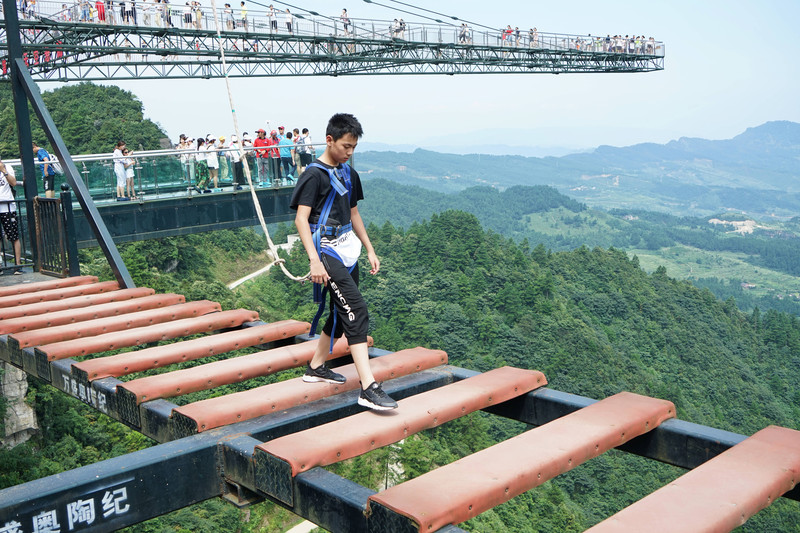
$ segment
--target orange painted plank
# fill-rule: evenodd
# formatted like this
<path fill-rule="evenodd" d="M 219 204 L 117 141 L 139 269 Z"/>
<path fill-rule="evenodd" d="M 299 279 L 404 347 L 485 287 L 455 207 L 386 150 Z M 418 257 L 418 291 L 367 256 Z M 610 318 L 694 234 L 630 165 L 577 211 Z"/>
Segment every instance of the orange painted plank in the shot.
<path fill-rule="evenodd" d="M 94 294 L 102 292 L 115 291 L 119 289 L 117 281 L 109 281 L 107 282 L 93 283 L 53 289 L 21 294 L 11 295 L 0 298 L 0 309 L 39 302 L 69 298 L 81 295 Z"/>
<path fill-rule="evenodd" d="M 775 426 L 769 426 L 733 447 L 682 476 L 676 480 L 588 530 L 594 533 L 637 533 L 644 531 L 651 533 L 677 533 L 692 532 L 715 533 L 728 532 L 744 524 L 747 519 L 772 503 L 783 494 L 792 489 L 800 478 L 800 431 Z"/>
<path fill-rule="evenodd" d="M 15 295 L 46 290 L 49 290 L 86 284 L 97 283 L 99 279 L 95 276 L 76 276 L 72 277 L 31 283 L 20 283 L 10 286 L 0 287 L 0 298 Z"/>
<path fill-rule="evenodd" d="M 220 303 L 204 300 L 186 303 L 180 304 L 158 309 L 150 309 L 118 316 L 105 317 L 73 324 L 69 324 L 13 334 L 9 337 L 17 342 L 20 348 L 50 344 L 77 339 L 87 339 L 112 332 L 144 327 L 177 320 L 201 316 L 221 311 Z"/>
<path fill-rule="evenodd" d="M 7 320 L 22 317 L 39 315 L 71 309 L 75 309 L 112 302 L 119 302 L 155 294 L 155 290 L 148 288 L 133 288 L 88 295 L 70 297 L 58 300 L 39 302 L 0 309 L 0 320 Z"/>
<path fill-rule="evenodd" d="M 455 383 L 400 400 L 398 409 L 387 416 L 377 416 L 372 412 L 364 412 L 261 444 L 256 448 L 284 460 L 291 466 L 293 476 L 317 466 L 325 466 L 351 458 L 399 441 L 423 430 L 432 428 L 465 415 L 506 401 L 529 392 L 546 384 L 546 379 L 541 372 L 510 367 L 502 367 Z"/>
<path fill-rule="evenodd" d="M 76 363 L 72 365 L 73 371 L 83 374 L 90 381 L 107 377 L 117 377 L 154 368 L 158 368 L 173 364 L 207 357 L 298 335 L 310 331 L 310 323 L 291 320 L 277 322 L 170 344 Z"/>
<path fill-rule="evenodd" d="M 137 405 L 145 401 L 182 395 L 197 391 L 211 389 L 222 385 L 242 382 L 256 377 L 270 375 L 280 371 L 304 365 L 310 361 L 318 344 L 318 338 L 298 344 L 285 346 L 202 365 L 195 367 L 137 379 L 117 386 L 135 394 Z M 338 358 L 350 353 L 349 346 L 343 337 L 335 344 L 333 352 L 329 359 Z"/>
<path fill-rule="evenodd" d="M 224 311 L 199 317 L 183 319 L 164 324 L 160 324 L 104 334 L 93 337 L 70 340 L 36 347 L 36 352 L 45 355 L 49 361 L 82 356 L 100 352 L 185 336 L 241 326 L 245 322 L 259 320 L 256 312 L 243 309 Z"/>
<path fill-rule="evenodd" d="M 304 383 L 301 377 L 241 392 L 197 402 L 174 409 L 172 413 L 179 413 L 187 418 L 195 421 L 199 432 L 272 413 L 359 388 L 359 380 L 354 364 L 340 366 L 335 370 L 346 377 L 347 382 L 343 384 L 313 383 Z M 434 350 L 418 347 L 375 358 L 370 361 L 371 367 L 376 380 L 381 381 L 403 376 L 447 363 L 447 354 L 440 350 Z"/>
<path fill-rule="evenodd" d="M 389 509 L 412 520 L 422 532 L 434 531 L 446 525 L 460 523 L 473 517 L 553 478 L 598 455 L 654 428 L 676 413 L 672 402 L 622 392 L 510 439 L 369 497 L 368 506 L 376 502 Z"/>
<path fill-rule="evenodd" d="M 176 294 L 160 294 L 74 309 L 71 309 L 27 317 L 14 318 L 0 321 L 0 334 L 12 334 L 65 325 L 82 323 L 101 318 L 123 315 L 153 309 L 163 308 L 184 303 L 186 297 Z"/>

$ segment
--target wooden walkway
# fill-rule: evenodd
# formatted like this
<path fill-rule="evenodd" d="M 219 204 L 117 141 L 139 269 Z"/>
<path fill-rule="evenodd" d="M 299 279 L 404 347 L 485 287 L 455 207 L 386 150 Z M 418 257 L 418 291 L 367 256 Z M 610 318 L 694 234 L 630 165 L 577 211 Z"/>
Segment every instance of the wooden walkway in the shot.
<path fill-rule="evenodd" d="M 165 442 L 261 420 L 301 417 L 332 402 L 350 402 L 348 414 L 310 424 L 260 440 L 249 439 L 239 450 L 247 465 L 240 478 L 226 470 L 227 483 L 276 500 L 295 511 L 304 506 L 298 497 L 304 479 L 325 467 L 391 444 L 479 410 L 495 410 L 547 391 L 545 375 L 537 371 L 505 367 L 466 378 L 457 378 L 445 352 L 421 347 L 391 353 L 370 348 L 375 378 L 388 384 L 435 372 L 430 376 L 450 375 L 446 383 L 433 376 L 435 386 L 400 397 L 398 410 L 378 414 L 355 406 L 359 380 L 344 340 L 337 342 L 330 360 L 347 379 L 345 384 L 309 384 L 296 377 L 313 355 L 318 340 L 309 337 L 309 323 L 291 320 L 267 324 L 249 309 L 223 310 L 216 301 L 187 302 L 178 294 L 158 294 L 147 288 L 120 290 L 116 283 L 84 277 L 0 286 L 0 360 L 18 367 L 154 439 Z M 363 494 L 363 516 L 340 531 L 401 532 L 459 531 L 455 526 L 611 449 L 637 442 L 677 416 L 671 402 L 623 392 L 563 413 L 511 439 L 383 491 Z M 598 532 L 640 532 L 729 531 L 794 487 L 800 476 L 800 431 L 770 426 L 591 529 Z M 227 394 L 219 388 L 288 372 L 296 372 L 289 378 Z M 212 398 L 191 401 L 186 395 L 212 390 Z"/>

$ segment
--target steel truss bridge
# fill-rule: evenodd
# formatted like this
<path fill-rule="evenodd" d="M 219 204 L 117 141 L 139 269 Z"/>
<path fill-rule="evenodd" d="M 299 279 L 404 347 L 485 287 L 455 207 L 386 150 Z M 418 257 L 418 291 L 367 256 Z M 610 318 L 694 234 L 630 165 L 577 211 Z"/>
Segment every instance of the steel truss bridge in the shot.
<path fill-rule="evenodd" d="M 664 43 L 650 40 L 610 39 L 562 34 L 525 34 L 504 38 L 500 32 L 470 32 L 466 35 L 453 25 L 413 24 L 398 37 L 384 21 L 360 21 L 346 34 L 334 23 L 304 18 L 296 22 L 293 33 L 274 31 L 269 24 L 226 28 L 217 35 L 212 12 L 202 17 L 211 27 L 192 28 L 67 21 L 60 12 L 19 20 L 24 59 L 35 81 L 55 81 L 181 78 L 256 77 L 329 75 L 537 73 L 649 72 L 664 69 Z M 9 75 L 7 35 L 0 31 L 0 58 L 3 76 Z M 224 51 L 227 65 L 224 69 L 220 50 Z"/>

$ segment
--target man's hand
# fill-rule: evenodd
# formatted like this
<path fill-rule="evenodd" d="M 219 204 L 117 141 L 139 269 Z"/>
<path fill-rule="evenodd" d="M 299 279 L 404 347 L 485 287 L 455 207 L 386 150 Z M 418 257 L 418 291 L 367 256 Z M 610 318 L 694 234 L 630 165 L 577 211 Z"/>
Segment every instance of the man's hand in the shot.
<path fill-rule="evenodd" d="M 380 269 L 380 261 L 376 254 L 375 255 L 374 251 L 368 253 L 368 260 L 370 264 L 371 268 L 370 270 L 370 274 L 374 275 L 378 273 Z"/>
<path fill-rule="evenodd" d="M 326 270 L 322 264 L 321 260 L 317 259 L 312 259 L 310 262 L 310 273 L 312 282 L 321 284 L 325 285 L 330 278 Z"/>

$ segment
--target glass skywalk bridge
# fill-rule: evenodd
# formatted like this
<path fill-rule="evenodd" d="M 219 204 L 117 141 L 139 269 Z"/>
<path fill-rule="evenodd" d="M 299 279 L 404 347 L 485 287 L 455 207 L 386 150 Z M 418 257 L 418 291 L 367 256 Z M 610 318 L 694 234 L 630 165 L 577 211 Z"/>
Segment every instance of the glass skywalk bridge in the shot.
<path fill-rule="evenodd" d="M 174 78 L 216 78 L 225 76 L 220 50 L 224 50 L 229 77 L 320 75 L 534 73 L 643 72 L 664 69 L 665 43 L 649 38 L 629 38 L 506 30 L 479 30 L 456 24 L 408 21 L 400 25 L 393 20 L 351 19 L 346 27 L 339 18 L 307 13 L 288 16 L 284 13 L 250 10 L 245 15 L 238 9 L 213 11 L 207 7 L 184 11 L 185 6 L 137 1 L 133 12 L 120 12 L 119 3 L 92 3 L 86 12 L 79 3 L 43 0 L 29 13 L 20 14 L 21 39 L 26 63 L 35 81 L 48 81 Z M 8 48 L 5 25 L 0 31 L 0 60 L 3 76 L 8 76 Z"/>
<path fill-rule="evenodd" d="M 218 187 L 207 188 L 199 186 L 200 171 L 194 158 L 195 151 L 177 150 L 160 150 L 136 152 L 131 156 L 135 160 L 133 181 L 136 198 L 119 201 L 116 197 L 116 181 L 112 154 L 94 154 L 73 156 L 72 160 L 78 170 L 82 184 L 108 229 L 110 236 L 118 243 L 259 225 L 253 199 L 245 179 L 235 180 L 233 164 L 226 155 L 233 150 L 229 148 L 217 151 L 220 167 Z M 257 200 L 267 224 L 294 219 L 294 212 L 288 208 L 297 174 L 290 180 L 283 173 L 279 179 L 270 175 L 259 175 L 253 152 L 249 150 L 245 160 L 249 167 Z M 74 238 L 77 248 L 96 246 L 97 242 L 86 210 L 76 203 L 62 204 L 63 208 L 74 213 Z M 20 160 L 7 160 L 6 164 L 13 167 L 18 176 L 22 175 Z M 56 176 L 55 185 L 58 193 L 67 176 Z M 43 195 L 41 179 L 36 179 L 39 194 Z M 25 235 L 33 235 L 34 231 L 25 224 Z M 41 175 L 40 162 L 36 162 L 36 177 Z M 25 202 L 19 202 L 23 216 L 26 210 Z"/>

